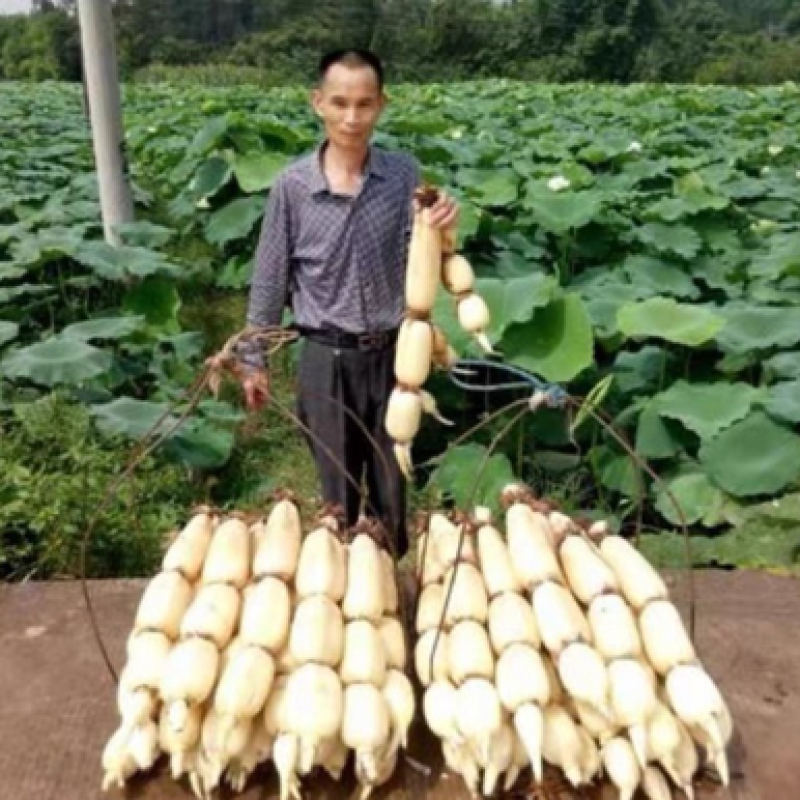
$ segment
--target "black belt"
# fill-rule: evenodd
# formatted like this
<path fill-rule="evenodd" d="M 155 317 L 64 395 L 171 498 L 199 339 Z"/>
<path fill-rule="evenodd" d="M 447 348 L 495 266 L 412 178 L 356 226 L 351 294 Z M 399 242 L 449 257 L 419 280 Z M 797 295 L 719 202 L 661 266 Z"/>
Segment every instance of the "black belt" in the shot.
<path fill-rule="evenodd" d="M 311 341 L 328 346 L 346 349 L 355 349 L 363 351 L 378 351 L 387 349 L 393 345 L 397 339 L 399 329 L 359 333 L 354 333 L 330 329 L 314 329 L 298 326 L 299 333 Z"/>

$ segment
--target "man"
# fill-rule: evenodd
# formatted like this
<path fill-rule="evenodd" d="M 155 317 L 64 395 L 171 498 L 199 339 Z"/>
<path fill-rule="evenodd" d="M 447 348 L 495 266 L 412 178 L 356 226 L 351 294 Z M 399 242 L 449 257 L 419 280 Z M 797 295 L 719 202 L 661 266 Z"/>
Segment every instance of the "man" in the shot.
<path fill-rule="evenodd" d="M 348 524 L 354 524 L 360 514 L 360 495 L 336 462 L 344 466 L 357 485 L 367 482 L 367 514 L 379 518 L 394 535 L 399 555 L 408 549 L 405 528 L 405 485 L 394 458 L 392 444 L 383 424 L 389 395 L 394 385 L 394 351 L 397 331 L 404 315 L 404 284 L 408 242 L 413 219 L 413 193 L 420 180 L 418 165 L 409 155 L 385 152 L 371 145 L 372 134 L 386 104 L 382 66 L 375 54 L 360 50 L 344 50 L 328 54 L 320 61 L 317 85 L 312 94 L 313 108 L 324 124 L 325 139 L 315 151 L 294 162 L 278 176 L 271 190 L 257 252 L 247 320 L 253 326 L 279 325 L 288 293 L 296 324 L 304 338 L 298 371 L 298 415 L 311 432 L 307 439 L 316 463 L 324 500 L 341 504 L 346 511 Z M 259 410 L 269 399 L 269 378 L 258 353 L 247 347 L 241 356 L 247 372 L 243 382 L 248 410 Z M 431 224 L 443 229 L 457 221 L 458 207 L 444 193 L 431 211 Z M 387 467 L 345 408 L 352 411 L 377 441 Z"/>

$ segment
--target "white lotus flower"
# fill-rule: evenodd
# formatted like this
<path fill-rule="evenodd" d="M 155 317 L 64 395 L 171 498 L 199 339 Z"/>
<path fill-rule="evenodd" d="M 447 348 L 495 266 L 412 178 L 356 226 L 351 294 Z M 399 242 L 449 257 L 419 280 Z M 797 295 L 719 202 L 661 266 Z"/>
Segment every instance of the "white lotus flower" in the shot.
<path fill-rule="evenodd" d="M 633 153 L 641 153 L 643 149 L 643 145 L 638 141 L 632 141 L 628 147 L 626 152 Z"/>
<path fill-rule="evenodd" d="M 200 209 L 209 209 L 210 205 L 209 201 L 207 197 L 204 197 L 196 203 L 196 207 Z"/>
<path fill-rule="evenodd" d="M 800 179 L 800 170 L 797 170 L 796 172 L 796 176 L 799 181 Z"/>
<path fill-rule="evenodd" d="M 771 170 L 769 166 L 764 166 L 761 170 L 761 175 L 765 175 L 769 174 Z"/>
<path fill-rule="evenodd" d="M 149 133 L 155 133 L 157 132 L 157 128 L 154 126 L 149 126 L 147 129 Z"/>
<path fill-rule="evenodd" d="M 547 185 L 550 190 L 554 192 L 560 192 L 570 187 L 570 181 L 562 175 L 558 175 L 548 180 Z"/>
<path fill-rule="evenodd" d="M 774 157 L 780 155 L 783 151 L 783 146 L 777 145 L 769 145 L 768 150 L 769 154 Z"/>
<path fill-rule="evenodd" d="M 454 139 L 461 139 L 463 135 L 463 131 L 459 129 L 456 129 L 451 132 L 451 137 Z"/>

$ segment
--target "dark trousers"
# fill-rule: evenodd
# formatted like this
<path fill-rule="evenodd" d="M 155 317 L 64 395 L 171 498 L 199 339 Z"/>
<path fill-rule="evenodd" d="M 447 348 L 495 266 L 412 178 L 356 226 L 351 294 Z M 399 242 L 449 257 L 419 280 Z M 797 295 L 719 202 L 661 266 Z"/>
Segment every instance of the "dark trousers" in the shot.
<path fill-rule="evenodd" d="M 338 503 L 346 510 L 348 526 L 354 524 L 360 513 L 381 520 L 392 538 L 399 557 L 407 551 L 405 480 L 399 470 L 393 451 L 393 442 L 386 432 L 384 422 L 389 396 L 394 386 L 394 346 L 372 351 L 334 347 L 304 339 L 298 369 L 298 415 L 311 432 L 306 438 L 316 463 L 324 501 Z M 369 441 L 358 424 L 344 408 L 350 409 L 378 444 L 378 451 Z M 366 497 L 361 497 L 362 480 L 366 482 Z M 346 469 L 353 481 L 347 479 L 342 467 Z"/>

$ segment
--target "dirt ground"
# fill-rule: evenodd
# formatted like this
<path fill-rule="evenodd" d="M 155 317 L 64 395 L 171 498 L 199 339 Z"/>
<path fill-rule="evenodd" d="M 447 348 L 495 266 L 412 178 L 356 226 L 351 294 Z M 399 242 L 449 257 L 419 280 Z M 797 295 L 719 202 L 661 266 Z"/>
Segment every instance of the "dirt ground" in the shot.
<path fill-rule="evenodd" d="M 149 800 L 192 797 L 188 787 L 166 777 L 162 768 L 137 780 L 124 792 L 100 793 L 100 754 L 116 723 L 115 690 L 91 634 L 79 583 L 35 583 L 0 587 L 0 800 L 90 800 L 103 797 L 128 797 Z M 797 800 L 800 790 L 800 581 L 753 573 L 697 572 L 697 640 L 700 654 L 728 700 L 736 723 L 736 736 L 730 750 L 733 780 L 730 792 L 704 782 L 696 796 L 703 798 L 733 798 L 741 800 Z M 441 774 L 441 761 L 435 744 L 419 725 L 412 737 L 411 755 L 430 770 L 429 775 L 405 765 L 389 785 L 372 795 L 378 800 L 398 800 L 406 792 L 416 800 L 444 800 L 457 795 L 466 798 L 460 779 Z M 90 583 L 104 637 L 117 667 L 121 667 L 125 641 L 143 585 L 135 580 Z M 353 796 L 353 783 L 336 784 L 321 780 L 309 785 L 308 798 L 331 800 Z M 276 782 L 271 771 L 257 774 L 242 796 L 248 799 L 276 797 Z M 679 604 L 685 595 L 686 578 L 678 577 L 672 591 Z"/>

